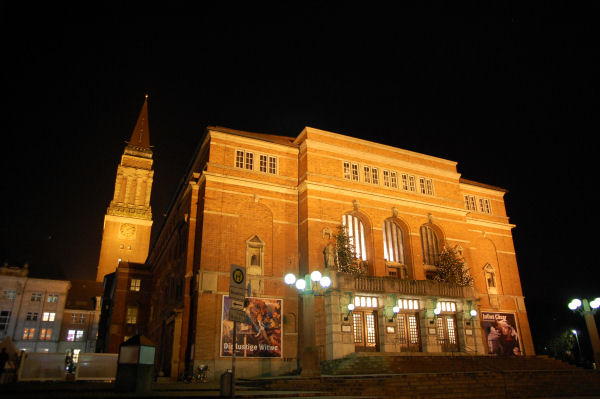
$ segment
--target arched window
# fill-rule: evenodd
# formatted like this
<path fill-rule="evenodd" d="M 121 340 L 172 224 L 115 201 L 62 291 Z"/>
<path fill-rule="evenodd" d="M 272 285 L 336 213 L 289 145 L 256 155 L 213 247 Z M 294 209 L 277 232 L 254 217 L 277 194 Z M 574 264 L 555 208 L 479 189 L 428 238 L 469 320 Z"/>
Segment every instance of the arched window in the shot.
<path fill-rule="evenodd" d="M 439 241 L 436 232 L 430 227 L 426 225 L 422 225 L 420 229 L 421 240 L 423 257 L 423 264 L 430 265 L 439 266 Z"/>
<path fill-rule="evenodd" d="M 349 214 L 343 215 L 343 221 L 342 223 L 346 230 L 350 243 L 354 246 L 355 254 L 357 258 L 363 261 L 367 261 L 367 252 L 365 242 L 365 236 L 364 227 L 362 221 L 356 216 Z"/>
<path fill-rule="evenodd" d="M 495 268 L 490 264 L 488 263 L 483 267 L 484 274 L 487 290 L 489 294 L 497 294 L 498 292 L 496 276 Z"/>
<path fill-rule="evenodd" d="M 403 241 L 403 234 L 401 229 L 391 218 L 384 221 L 383 226 L 384 257 L 387 262 L 405 264 L 405 257 Z"/>

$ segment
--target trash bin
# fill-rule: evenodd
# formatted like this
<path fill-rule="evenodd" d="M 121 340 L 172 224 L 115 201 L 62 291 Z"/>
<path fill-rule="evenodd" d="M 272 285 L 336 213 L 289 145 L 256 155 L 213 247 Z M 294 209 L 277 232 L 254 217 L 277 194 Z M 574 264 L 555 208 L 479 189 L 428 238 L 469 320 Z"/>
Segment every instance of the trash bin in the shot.
<path fill-rule="evenodd" d="M 222 374 L 220 378 L 220 382 L 221 396 L 224 397 L 231 397 L 231 387 L 232 371 L 228 370 Z"/>
<path fill-rule="evenodd" d="M 122 392 L 149 393 L 152 389 L 152 382 L 154 371 L 155 347 L 149 339 L 140 335 L 136 335 L 131 338 L 120 345 L 115 386 L 116 390 Z"/>

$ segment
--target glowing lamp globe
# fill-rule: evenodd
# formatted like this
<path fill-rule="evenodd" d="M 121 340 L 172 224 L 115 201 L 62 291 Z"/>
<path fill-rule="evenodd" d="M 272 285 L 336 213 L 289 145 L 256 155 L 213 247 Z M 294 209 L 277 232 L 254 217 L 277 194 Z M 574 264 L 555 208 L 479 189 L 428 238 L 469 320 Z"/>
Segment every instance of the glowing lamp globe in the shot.
<path fill-rule="evenodd" d="M 394 306 L 393 308 L 393 312 L 396 313 L 398 313 L 400 309 L 399 306 Z"/>
<path fill-rule="evenodd" d="M 330 286 L 331 286 L 331 279 L 329 277 L 325 276 L 323 276 L 320 281 L 320 283 L 322 287 L 327 288 Z"/>
<path fill-rule="evenodd" d="M 470 315 L 473 317 L 477 316 L 477 311 L 474 309 L 473 309 L 470 311 Z"/>
<path fill-rule="evenodd" d="M 600 307 L 600 298 L 595 298 L 594 300 L 590 302 L 590 306 L 592 309 L 596 309 Z"/>
<path fill-rule="evenodd" d="M 293 285 L 296 281 L 296 277 L 294 274 L 290 273 L 287 273 L 284 278 L 284 282 L 289 285 Z"/>
<path fill-rule="evenodd" d="M 316 270 L 311 273 L 311 280 L 314 282 L 319 282 L 321 280 L 322 276 L 320 272 Z"/>
<path fill-rule="evenodd" d="M 574 310 L 580 307 L 582 303 L 581 300 L 577 299 L 573 299 L 568 305 L 569 309 Z"/>
<path fill-rule="evenodd" d="M 355 305 L 352 303 L 351 303 L 347 305 L 347 309 L 351 312 L 355 309 Z"/>
<path fill-rule="evenodd" d="M 298 279 L 295 284 L 296 288 L 300 291 L 303 291 L 306 287 L 306 281 L 302 279 Z"/>

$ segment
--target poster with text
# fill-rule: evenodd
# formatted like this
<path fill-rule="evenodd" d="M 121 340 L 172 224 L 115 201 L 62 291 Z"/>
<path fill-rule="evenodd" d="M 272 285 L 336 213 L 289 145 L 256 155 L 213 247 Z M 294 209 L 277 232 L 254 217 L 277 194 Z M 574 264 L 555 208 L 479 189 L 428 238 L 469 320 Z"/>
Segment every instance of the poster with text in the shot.
<path fill-rule="evenodd" d="M 281 329 L 282 299 L 248 298 L 248 306 L 244 309 L 245 315 L 245 323 L 237 322 L 236 341 L 236 357 L 255 358 L 282 358 L 282 338 Z M 227 296 L 223 296 L 221 332 L 221 348 L 220 352 L 222 357 L 232 357 L 233 343 L 233 322 L 229 320 L 228 316 L 231 303 L 231 299 Z"/>
<path fill-rule="evenodd" d="M 481 312 L 481 320 L 482 328 L 484 329 L 488 347 L 488 354 L 507 356 L 517 356 L 522 355 L 520 345 L 514 313 L 501 313 Z"/>

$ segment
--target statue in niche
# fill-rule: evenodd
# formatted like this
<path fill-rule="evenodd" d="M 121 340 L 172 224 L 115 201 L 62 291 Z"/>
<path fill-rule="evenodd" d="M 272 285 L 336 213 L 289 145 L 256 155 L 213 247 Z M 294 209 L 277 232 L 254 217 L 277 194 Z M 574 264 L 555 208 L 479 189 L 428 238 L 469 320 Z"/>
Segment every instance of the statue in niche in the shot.
<path fill-rule="evenodd" d="M 330 241 L 326 246 L 323 251 L 324 256 L 325 266 L 327 268 L 335 268 L 335 245 Z"/>

